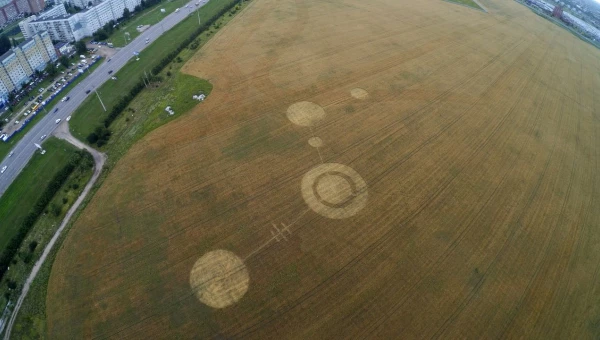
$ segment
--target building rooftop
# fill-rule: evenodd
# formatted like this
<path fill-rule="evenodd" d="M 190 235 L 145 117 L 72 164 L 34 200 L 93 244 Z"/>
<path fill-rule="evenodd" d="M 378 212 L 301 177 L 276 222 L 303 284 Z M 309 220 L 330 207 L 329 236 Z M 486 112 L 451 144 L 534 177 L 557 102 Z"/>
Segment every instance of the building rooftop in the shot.
<path fill-rule="evenodd" d="M 53 46 L 57 49 L 61 49 L 60 48 L 66 45 L 70 45 L 69 44 L 68 42 L 60 42 L 56 44 Z"/>
<path fill-rule="evenodd" d="M 57 20 L 67 19 L 71 17 L 76 14 L 68 14 L 66 15 L 61 15 L 51 16 L 43 18 L 40 18 L 36 20 L 31 21 L 31 23 L 43 22 Z"/>
<path fill-rule="evenodd" d="M 0 57 L 0 63 L 2 62 L 9 57 L 15 53 L 11 49 L 1 56 Z"/>
<path fill-rule="evenodd" d="M 22 47 L 32 41 L 33 41 L 33 38 L 30 38 L 26 39 L 18 45 L 18 47 Z"/>

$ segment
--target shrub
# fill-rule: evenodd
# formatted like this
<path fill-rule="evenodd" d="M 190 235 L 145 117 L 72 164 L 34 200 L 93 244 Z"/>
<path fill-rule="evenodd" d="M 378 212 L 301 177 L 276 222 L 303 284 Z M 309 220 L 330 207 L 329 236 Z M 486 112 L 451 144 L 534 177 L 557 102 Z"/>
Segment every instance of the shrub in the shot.
<path fill-rule="evenodd" d="M 30 252 L 34 252 L 38 244 L 38 242 L 34 240 L 29 243 L 29 248 Z"/>
<path fill-rule="evenodd" d="M 57 217 L 61 214 L 62 210 L 61 206 L 55 203 L 53 203 L 51 207 L 52 213 Z"/>
<path fill-rule="evenodd" d="M 74 189 L 75 190 L 79 188 L 79 184 L 77 183 L 73 183 L 72 185 L 72 189 Z"/>
<path fill-rule="evenodd" d="M 64 205 L 65 204 L 68 203 L 68 198 L 67 197 L 63 197 L 62 201 Z"/>
<path fill-rule="evenodd" d="M 11 290 L 13 290 L 17 288 L 17 286 L 16 282 L 12 280 L 8 280 L 7 283 L 8 288 Z"/>

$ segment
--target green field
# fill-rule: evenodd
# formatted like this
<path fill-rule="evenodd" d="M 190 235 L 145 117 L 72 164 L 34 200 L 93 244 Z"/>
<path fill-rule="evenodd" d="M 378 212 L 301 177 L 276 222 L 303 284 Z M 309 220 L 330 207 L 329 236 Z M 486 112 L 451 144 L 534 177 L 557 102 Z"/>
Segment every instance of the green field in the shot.
<path fill-rule="evenodd" d="M 472 0 L 447 0 L 445 1 L 452 2 L 467 6 L 480 10 L 483 10 L 477 3 Z"/>
<path fill-rule="evenodd" d="M 46 105 L 46 110 L 41 111 L 30 121 L 26 127 L 6 142 L 0 142 L 0 159 L 3 159 L 10 151 L 35 124 L 43 117 L 49 112 L 51 112 L 55 105 L 63 96 L 57 96 L 51 101 Z M 75 86 L 85 79 L 90 73 L 86 72 L 70 84 L 63 90 L 62 94 L 65 95 Z M 88 71 L 92 72 L 102 63 L 98 62 L 92 66 Z"/>
<path fill-rule="evenodd" d="M 141 53 L 139 62 L 132 58 L 116 75 L 118 79 L 116 82 L 108 82 L 98 89 L 108 113 L 112 108 L 120 99 L 123 95 L 129 93 L 130 89 L 143 77 L 145 71 L 147 72 L 163 58 L 176 49 L 198 26 L 197 16 L 193 15 L 187 18 L 159 38 Z M 70 123 L 71 133 L 80 140 L 85 141 L 87 136 L 94 131 L 96 127 L 100 125 L 107 115 L 103 111 L 97 96 L 89 96 L 80 107 L 76 110 Z M 206 20 L 216 14 L 223 7 L 222 2 L 210 1 L 200 12 L 201 20 Z M 204 39 L 204 35 L 199 38 Z"/>
<path fill-rule="evenodd" d="M 52 138 L 46 141 L 43 146 L 47 153 L 43 155 L 36 153 L 27 165 L 7 190 L 0 198 L 0 250 L 1 252 L 17 231 L 26 215 L 30 212 L 31 208 L 35 204 L 50 181 L 63 166 L 76 149 L 68 143 Z"/>
<path fill-rule="evenodd" d="M 173 0 L 171 1 L 166 1 L 155 6 L 148 8 L 137 14 L 123 25 L 118 31 L 112 32 L 114 33 L 105 40 L 112 43 L 113 43 L 115 47 L 121 47 L 125 45 L 125 31 L 130 34 L 130 39 L 133 40 L 141 33 L 136 29 L 138 25 L 153 25 L 157 23 L 176 9 L 185 5 L 190 0 Z M 161 13 L 160 9 L 165 9 L 165 13 Z"/>

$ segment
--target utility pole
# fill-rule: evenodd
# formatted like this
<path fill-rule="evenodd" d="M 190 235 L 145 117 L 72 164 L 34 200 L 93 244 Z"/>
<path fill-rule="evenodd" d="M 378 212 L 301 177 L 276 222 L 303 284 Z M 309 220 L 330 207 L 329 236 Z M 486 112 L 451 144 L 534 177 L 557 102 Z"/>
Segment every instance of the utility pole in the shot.
<path fill-rule="evenodd" d="M 106 108 L 103 103 L 101 99 L 97 90 L 95 89 L 94 88 L 95 93 L 96 93 L 99 100 L 105 112 L 107 111 Z"/>

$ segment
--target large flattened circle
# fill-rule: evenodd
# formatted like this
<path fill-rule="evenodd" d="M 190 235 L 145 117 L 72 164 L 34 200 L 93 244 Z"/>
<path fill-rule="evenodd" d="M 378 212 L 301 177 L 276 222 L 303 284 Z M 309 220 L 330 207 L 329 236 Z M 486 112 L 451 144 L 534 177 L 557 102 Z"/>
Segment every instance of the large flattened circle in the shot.
<path fill-rule="evenodd" d="M 306 127 L 315 125 L 319 121 L 325 118 L 325 113 L 324 109 L 320 106 L 314 103 L 306 101 L 302 101 L 293 104 L 288 107 L 286 114 L 288 119 L 293 123 L 297 125 Z"/>
<path fill-rule="evenodd" d="M 361 99 L 362 100 L 367 98 L 368 96 L 368 92 L 365 90 L 361 88 L 355 88 L 351 90 L 351 96 L 357 99 Z"/>
<path fill-rule="evenodd" d="M 346 165 L 335 163 L 325 163 L 317 166 L 308 171 L 302 179 L 301 186 L 302 195 L 305 201 L 310 208 L 317 213 L 325 217 L 335 219 L 344 219 L 355 215 L 365 207 L 368 198 L 367 185 L 361 176 L 354 170 Z"/>
<path fill-rule="evenodd" d="M 196 296 L 203 303 L 214 308 L 223 308 L 232 305 L 241 299 L 247 291 L 249 286 L 249 275 L 246 267 L 241 259 L 232 252 L 225 250 L 215 250 L 207 253 L 198 259 L 195 263 L 190 274 L 190 285 Z"/>

